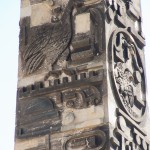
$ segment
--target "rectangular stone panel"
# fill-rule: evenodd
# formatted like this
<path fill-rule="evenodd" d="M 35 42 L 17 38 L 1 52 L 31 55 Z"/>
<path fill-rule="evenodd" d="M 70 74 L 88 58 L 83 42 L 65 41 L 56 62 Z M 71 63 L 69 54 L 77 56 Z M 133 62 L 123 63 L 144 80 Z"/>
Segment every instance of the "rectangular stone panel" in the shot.
<path fill-rule="evenodd" d="M 61 150 L 59 149 L 65 150 L 69 150 L 86 149 L 92 150 L 101 149 L 107 149 L 108 147 L 108 141 L 106 140 L 108 136 L 108 127 L 106 124 L 105 126 L 93 127 L 94 128 L 83 129 L 76 131 L 78 130 L 71 132 L 66 132 L 63 134 L 55 134 L 51 136 L 51 150 Z M 73 136 L 72 134 L 73 132 Z"/>
<path fill-rule="evenodd" d="M 66 77 L 56 79 L 38 83 L 25 87 L 19 89 L 18 92 L 17 113 L 17 117 L 16 124 L 17 122 L 16 133 L 16 138 L 23 138 L 41 135 L 49 133 L 53 134 L 62 131 L 66 131 L 78 128 L 78 129 L 89 126 L 94 126 L 103 123 L 104 115 L 103 99 L 102 88 L 103 70 L 98 70 L 89 72 L 81 73 L 77 75 L 70 78 L 66 76 Z M 88 112 L 88 118 L 86 116 Z"/>

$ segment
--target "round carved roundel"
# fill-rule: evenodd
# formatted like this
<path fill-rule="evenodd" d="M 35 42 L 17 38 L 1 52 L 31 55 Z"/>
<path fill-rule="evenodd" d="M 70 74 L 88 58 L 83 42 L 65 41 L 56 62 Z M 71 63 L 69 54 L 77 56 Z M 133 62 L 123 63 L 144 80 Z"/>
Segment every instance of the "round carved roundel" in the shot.
<path fill-rule="evenodd" d="M 116 99 L 117 103 L 123 108 L 131 118 L 138 122 L 141 122 L 145 114 L 146 107 L 145 94 L 145 85 L 144 72 L 142 60 L 143 56 L 142 57 L 143 53 L 142 50 L 138 48 L 131 35 L 125 30 L 120 29 L 114 32 L 111 38 L 110 50 L 111 54 L 109 56 L 111 57 L 111 61 L 110 65 L 112 72 L 111 74 L 115 91 Z"/>

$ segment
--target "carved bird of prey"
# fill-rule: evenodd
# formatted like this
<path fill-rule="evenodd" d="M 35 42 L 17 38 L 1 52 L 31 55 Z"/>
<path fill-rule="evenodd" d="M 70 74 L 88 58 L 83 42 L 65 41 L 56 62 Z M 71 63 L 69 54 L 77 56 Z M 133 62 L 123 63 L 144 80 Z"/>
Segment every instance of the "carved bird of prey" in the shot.
<path fill-rule="evenodd" d="M 41 27 L 37 34 L 35 34 L 32 39 L 31 37 L 31 42 L 28 44 L 26 48 L 22 53 L 23 64 L 25 69 L 26 74 L 29 74 L 34 72 L 40 68 L 40 67 L 45 61 L 46 59 L 46 64 L 49 65 L 49 68 L 52 68 L 54 64 L 58 63 L 59 61 L 60 65 L 65 58 L 67 54 L 66 53 L 70 54 L 69 53 L 69 47 L 72 37 L 72 21 L 71 17 L 74 4 L 74 0 L 69 0 L 69 1 L 60 19 L 59 20 L 57 15 L 52 17 L 52 22 L 53 23 L 42 26 Z M 58 14 L 57 11 L 62 8 L 57 8 L 55 14 Z"/>

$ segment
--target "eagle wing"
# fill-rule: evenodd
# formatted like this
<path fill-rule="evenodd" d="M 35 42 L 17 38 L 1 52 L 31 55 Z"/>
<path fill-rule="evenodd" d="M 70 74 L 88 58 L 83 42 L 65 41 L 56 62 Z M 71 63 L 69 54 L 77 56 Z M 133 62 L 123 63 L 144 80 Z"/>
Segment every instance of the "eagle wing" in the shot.
<path fill-rule="evenodd" d="M 67 22 L 68 23 L 63 24 L 59 24 L 54 27 L 54 31 L 48 46 L 47 55 L 46 53 L 48 64 L 53 66 L 60 58 L 65 50 L 66 50 L 70 43 L 72 35 L 71 26 L 71 24 Z"/>
<path fill-rule="evenodd" d="M 35 33 L 30 39 L 31 39 L 31 43 L 30 41 L 29 43 L 24 51 L 23 50 L 22 56 L 23 62 L 25 69 L 26 73 L 29 74 L 33 72 L 39 68 L 43 62 L 45 58 L 44 48 L 45 50 L 45 48 L 48 44 L 51 38 L 52 33 L 53 31 L 53 27 L 55 27 L 51 24 L 48 25 L 39 27 L 38 26 L 36 30 L 34 29 L 33 29 Z"/>
<path fill-rule="evenodd" d="M 33 34 L 33 37 L 32 39 L 31 37 L 31 41 L 23 53 L 22 57 L 24 62 L 24 66 L 26 69 L 26 73 L 28 74 L 32 73 L 38 69 L 44 61 L 45 59 L 47 64 L 53 66 L 58 60 L 62 54 L 67 48 L 71 40 L 71 33 L 72 35 L 71 28 L 71 20 L 72 3 L 73 5 L 72 1 L 69 1 L 69 3 L 65 11 L 61 20 L 55 23 L 48 24 L 37 28 L 38 29 L 36 34 Z M 33 33 L 36 31 L 34 30 L 33 30 Z"/>

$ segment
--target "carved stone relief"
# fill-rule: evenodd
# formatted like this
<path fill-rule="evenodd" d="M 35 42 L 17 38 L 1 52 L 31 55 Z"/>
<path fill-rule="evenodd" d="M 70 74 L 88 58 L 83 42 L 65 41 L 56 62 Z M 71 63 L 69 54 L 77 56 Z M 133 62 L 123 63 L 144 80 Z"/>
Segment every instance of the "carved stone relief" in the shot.
<path fill-rule="evenodd" d="M 97 5 L 96 6 L 94 2 L 90 7 L 85 5 L 78 9 L 74 16 L 75 22 L 74 29 L 75 27 L 75 33 L 72 40 L 72 48 L 71 59 L 73 64 L 79 64 L 87 62 L 93 60 L 94 58 L 95 57 L 101 54 L 104 48 L 104 44 L 102 39 L 104 38 L 104 15 L 103 15 L 101 6 L 102 2 L 99 2 L 101 3 Z M 90 3 L 92 4 L 92 1 L 86 1 L 84 2 L 90 5 Z"/>
<path fill-rule="evenodd" d="M 96 87 L 92 86 L 88 87 L 85 87 L 77 89 L 74 89 L 68 90 L 64 92 L 63 91 L 63 96 L 65 104 L 66 107 L 70 108 L 74 108 L 78 109 L 85 108 L 91 105 L 96 105 L 101 103 L 101 95 Z"/>
<path fill-rule="evenodd" d="M 117 103 L 121 104 L 131 118 L 138 122 L 142 121 L 143 116 L 144 117 L 146 109 L 145 92 L 145 82 L 143 65 L 142 60 L 139 54 L 140 49 L 137 46 L 130 34 L 125 30 L 118 30 L 113 33 L 111 46 L 112 66 L 111 66 L 113 70 L 112 74 L 113 82 L 114 80 L 114 85 L 116 89 Z"/>
<path fill-rule="evenodd" d="M 52 24 L 46 24 L 41 26 L 33 27 L 30 30 L 30 41 L 24 48 L 21 52 L 23 69 L 24 68 L 25 68 L 24 73 L 28 74 L 32 73 L 41 67 L 43 63 L 47 64 L 49 68 L 47 69 L 52 69 L 53 65 L 57 62 L 58 58 L 60 63 L 66 59 L 68 55 L 63 56 L 63 53 L 68 53 L 69 55 L 69 51 L 68 47 L 71 40 L 72 32 L 71 19 L 71 15 L 73 8 L 73 2 L 74 1 L 70 0 L 63 13 L 63 15 L 60 14 L 62 14 L 61 9 L 62 11 L 61 7 L 57 7 L 53 9 L 53 15 L 51 20 Z"/>
<path fill-rule="evenodd" d="M 69 85 L 66 84 L 66 89 L 64 89 L 64 85 L 63 83 L 61 87 L 59 84 L 56 84 L 56 79 L 55 82 L 54 87 L 51 87 L 51 85 L 47 87 L 47 82 L 43 83 L 37 83 L 37 84 L 22 88 L 18 91 L 18 97 L 17 116 L 17 120 L 16 135 L 18 138 L 22 138 L 34 136 L 38 136 L 44 134 L 51 133 L 55 133 L 61 130 L 62 122 L 62 120 L 64 125 L 64 115 L 63 111 L 67 109 L 81 109 L 88 108 L 92 106 L 96 106 L 102 104 L 102 92 L 101 83 L 99 82 L 100 86 L 94 83 L 90 85 L 78 86 L 73 87 Z M 67 114 L 65 122 L 67 125 L 74 122 L 75 117 L 73 112 Z M 104 118 L 101 114 L 99 118 Z M 77 112 L 75 112 L 76 116 L 77 118 Z M 52 90 L 55 89 L 55 91 Z M 97 115 L 97 110 L 96 113 Z"/>
<path fill-rule="evenodd" d="M 104 36 L 104 17 L 101 11 L 100 5 L 94 5 L 101 2 L 99 1 L 94 1 L 88 0 L 84 2 L 69 0 L 68 2 L 62 1 L 64 2 L 51 1 L 51 15 L 50 22 L 42 25 L 35 26 L 31 27 L 32 21 L 31 17 L 22 18 L 20 22 L 20 26 L 21 30 L 20 35 L 20 45 L 21 69 L 23 76 L 27 76 L 34 73 L 37 74 L 41 71 L 50 72 L 55 70 L 68 69 L 69 65 L 73 65 L 90 61 L 94 59 L 94 57 L 101 54 L 105 44 L 101 41 Z M 36 5 L 36 3 L 45 3 L 42 1 L 37 1 L 31 0 L 31 5 Z M 80 34 L 81 27 L 84 23 L 88 28 L 84 28 Z"/>
<path fill-rule="evenodd" d="M 80 129 L 77 131 L 73 131 L 74 135 L 71 135 L 71 132 L 65 132 L 64 134 L 54 135 L 51 136 L 51 150 L 61 150 L 59 149 L 68 150 L 98 150 L 107 149 L 107 143 L 108 141 L 106 140 L 108 136 L 108 127 L 104 126 L 100 126 L 102 127 L 97 127 L 86 129 Z"/>
<path fill-rule="evenodd" d="M 116 1 L 108 0 L 106 6 L 107 4 L 107 8 L 106 15 L 108 24 L 109 22 L 110 24 L 112 20 L 117 26 L 118 27 L 124 28 L 128 28 L 128 30 L 132 35 L 135 40 L 137 45 L 142 49 L 145 45 L 145 43 L 142 31 L 141 24 L 141 18 L 140 14 L 139 5 L 137 7 L 136 3 L 138 2 L 126 1 Z"/>
<path fill-rule="evenodd" d="M 144 53 L 143 48 L 145 45 L 145 40 L 142 34 L 141 21 L 141 14 L 140 1 L 128 0 L 130 1 L 118 0 L 107 0 L 105 4 L 106 4 L 106 30 L 110 27 L 112 31 L 108 31 L 110 38 L 105 40 L 109 41 L 108 42 L 108 60 L 109 66 L 110 84 L 114 98 L 114 101 L 110 100 L 111 103 L 116 101 L 116 104 L 109 104 L 116 108 L 116 122 L 117 123 L 113 122 L 110 131 L 110 135 L 114 136 L 111 140 L 111 148 L 117 150 L 149 150 L 150 147 L 147 133 L 143 129 L 143 127 L 147 113 L 146 92 L 145 80 L 144 63 Z"/>
<path fill-rule="evenodd" d="M 18 115 L 17 122 L 16 136 L 20 138 L 35 136 L 41 135 L 46 133 L 48 132 L 55 131 L 55 132 L 60 130 L 61 123 L 60 120 L 60 116 L 58 111 L 55 107 L 51 99 L 47 97 L 38 97 L 40 98 L 36 98 L 26 101 L 28 102 L 24 101 L 18 102 L 19 108 L 18 107 L 17 117 Z"/>
<path fill-rule="evenodd" d="M 31 10 L 31 14 L 21 18 L 20 23 L 20 61 L 19 76 L 22 82 L 19 86 L 17 100 L 16 139 L 22 144 L 27 143 L 26 140 L 34 139 L 34 143 L 29 146 L 25 146 L 26 150 L 81 150 L 98 150 L 111 149 L 121 150 L 130 149 L 149 150 L 150 144 L 146 134 L 141 128 L 140 124 L 144 119 L 146 115 L 145 84 L 143 58 L 143 48 L 145 44 L 144 38 L 142 34 L 140 8 L 135 0 L 37 0 L 28 0 Z M 109 120 L 109 116 L 104 116 L 115 107 L 119 107 L 116 112 L 116 117 L 113 109 L 114 114 L 113 119 L 116 118 L 116 127 L 112 122 L 112 129 Z M 45 140 L 40 143 L 37 139 L 43 136 Z M 115 94 L 107 101 L 108 93 Z M 110 81 L 107 75 L 107 68 L 110 72 Z M 111 84 L 112 92 L 106 90 Z M 114 98 L 117 102 L 109 105 L 108 102 L 113 102 Z M 45 21 L 42 16 L 46 12 L 45 17 Z M 42 13 L 38 10 L 45 10 Z M 106 47 L 108 41 L 108 51 Z M 112 137 L 110 143 L 110 134 Z M 110 84 L 106 81 L 113 83 Z M 111 105 L 113 106 L 110 110 Z"/>
<path fill-rule="evenodd" d="M 106 135 L 103 131 L 99 130 L 91 132 L 87 133 L 84 133 L 78 136 L 75 136 L 70 139 L 65 143 L 64 150 L 74 150 L 78 149 L 87 150 L 99 150 L 103 148 L 106 142 Z"/>
<path fill-rule="evenodd" d="M 92 83 L 94 84 L 97 83 L 102 83 L 103 77 L 104 79 L 104 73 L 102 68 L 101 70 L 89 71 L 82 72 L 72 74 L 72 71 L 74 72 L 74 70 L 67 71 L 64 72 L 68 73 L 64 75 L 61 71 L 51 72 L 51 74 L 49 75 L 47 77 L 45 81 L 37 82 L 28 86 L 25 86 L 18 89 L 18 94 L 20 98 L 28 96 L 30 93 L 30 96 L 33 96 L 42 94 L 43 91 L 51 91 L 55 89 L 60 90 L 64 89 L 64 84 L 65 86 L 65 88 L 73 88 L 73 85 L 80 86 L 82 82 L 82 85 L 88 85 Z M 49 79 L 49 78 L 50 75 L 53 76 L 53 78 Z"/>
<path fill-rule="evenodd" d="M 143 150 L 149 150 L 150 144 L 150 142 L 147 137 L 146 133 L 142 130 L 141 131 L 141 127 L 137 124 L 130 118 L 120 109 L 117 109 L 117 125 L 115 129 L 114 128 L 114 132 L 115 138 L 114 136 L 111 140 L 112 147 L 115 149 L 122 150 L 126 149 Z"/>

